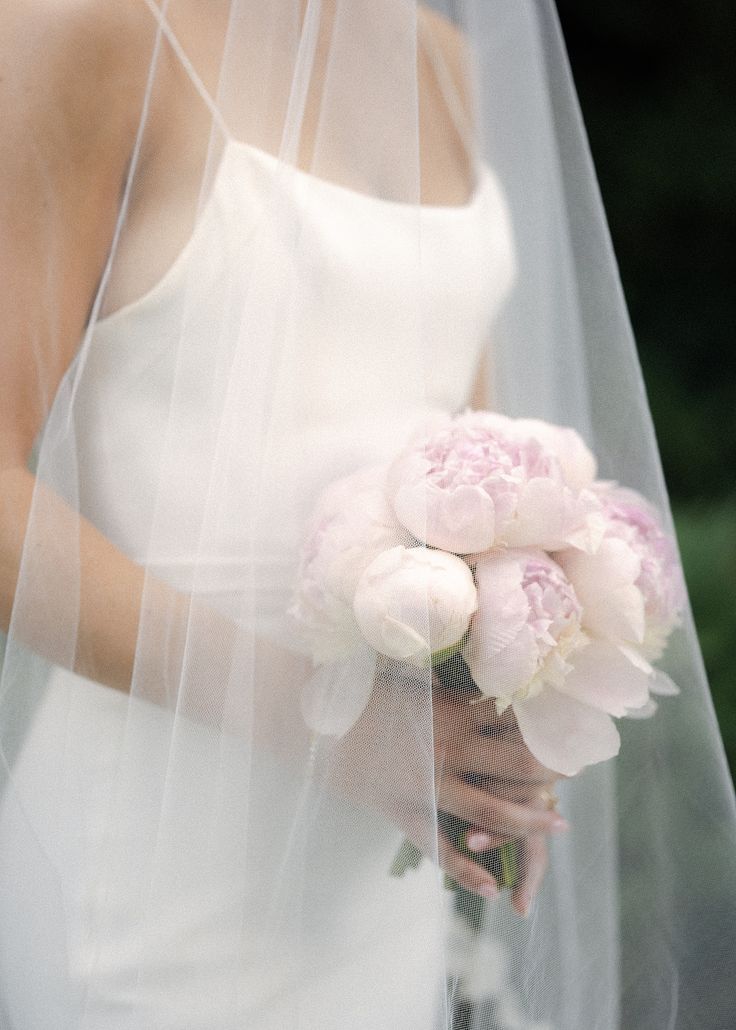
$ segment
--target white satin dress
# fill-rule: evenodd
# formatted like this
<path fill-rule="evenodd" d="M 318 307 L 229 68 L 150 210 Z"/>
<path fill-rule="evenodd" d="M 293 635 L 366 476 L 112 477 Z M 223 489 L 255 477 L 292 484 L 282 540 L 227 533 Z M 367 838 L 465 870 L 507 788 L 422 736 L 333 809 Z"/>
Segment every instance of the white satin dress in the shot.
<path fill-rule="evenodd" d="M 245 829 L 226 784 L 242 782 L 242 756 L 195 726 L 180 728 L 172 750 L 168 712 L 55 668 L 25 737 L 0 807 L 0 1015 L 3 1030 L 427 1030 L 437 1023 L 442 966 L 436 870 L 429 862 L 401 880 L 387 874 L 403 833 L 379 816 L 336 804 L 325 816 L 324 884 L 335 861 L 347 889 L 307 899 L 295 930 L 286 919 L 280 952 L 263 948 L 265 920 L 274 916 L 263 897 L 262 883 L 273 868 L 273 842 L 286 836 L 299 790 L 267 755 L 250 766 L 253 804 Z M 208 198 L 190 240 L 169 271 L 145 296 L 98 322 L 88 346 L 76 404 L 78 457 L 85 474 L 81 510 L 123 551 L 178 588 L 200 590 L 226 613 L 237 597 L 242 568 L 236 533 L 224 519 L 209 562 L 198 552 L 196 582 L 192 582 L 191 527 L 199 501 L 188 495 L 205 452 L 191 427 L 207 421 L 208 388 L 219 354 L 210 329 L 232 302 L 233 267 L 248 271 L 255 261 L 253 225 L 260 226 L 256 288 L 276 290 L 269 278 L 286 274 L 277 240 L 263 257 L 272 212 L 298 230 L 309 264 L 302 271 L 302 340 L 314 341 L 294 366 L 294 392 L 278 399 L 301 443 L 297 461 L 274 478 L 273 494 L 259 502 L 276 516 L 262 521 L 255 583 L 263 633 L 278 633 L 289 599 L 293 569 L 282 557 L 297 548 L 301 515 L 277 485 L 299 476 L 321 482 L 389 454 L 426 409 L 458 410 L 466 403 L 481 350 L 516 272 L 508 214 L 492 169 L 481 165 L 473 198 L 463 207 L 421 207 L 379 199 L 283 166 L 276 158 L 241 142 L 227 143 Z M 416 328 L 417 306 L 423 316 L 424 402 L 414 403 L 405 389 L 418 370 L 400 341 Z M 169 401 L 174 374 L 192 420 L 189 426 L 170 426 Z M 417 226 L 421 237 L 421 295 L 416 306 L 406 301 L 406 269 L 417 266 Z M 161 810 L 186 825 L 186 846 L 160 832 Z M 162 501 L 158 489 L 161 462 L 185 470 Z M 165 808 L 173 768 L 178 778 L 177 798 L 193 800 L 178 816 Z M 218 818 L 201 819 L 212 775 L 218 778 Z M 189 346 L 179 343 L 185 298 Z M 292 462 L 271 443 L 270 462 Z"/>

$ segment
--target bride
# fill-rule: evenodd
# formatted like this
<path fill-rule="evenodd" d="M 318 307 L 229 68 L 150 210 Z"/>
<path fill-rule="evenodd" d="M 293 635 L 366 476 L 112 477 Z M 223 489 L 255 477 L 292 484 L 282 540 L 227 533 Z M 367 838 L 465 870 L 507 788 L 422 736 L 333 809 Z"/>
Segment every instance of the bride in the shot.
<path fill-rule="evenodd" d="M 365 655 L 316 673 L 289 616 L 306 535 L 320 493 L 338 478 L 390 459 L 425 419 L 472 405 L 574 425 L 595 449 L 605 475 L 642 490 L 667 513 L 667 501 L 632 342 L 551 2 L 414 4 L 413 0 L 211 0 L 23 1 L 0 15 L 2 53 L 0 175 L 2 302 L 0 593 L 6 642 L 0 696 L 0 1024 L 6 1029 L 189 1030 L 508 1028 L 724 1026 L 717 977 L 705 1015 L 690 956 L 697 943 L 712 971 L 732 944 L 734 809 L 691 623 L 678 630 L 670 668 L 689 695 L 623 734 L 620 757 L 566 779 L 529 752 L 510 709 L 502 715 L 414 669 L 384 671 Z M 513 890 L 504 890 L 479 855 L 514 840 L 521 867 Z M 406 837 L 424 858 L 400 877 L 388 872 Z M 463 840 L 444 830 L 438 811 L 470 824 Z"/>

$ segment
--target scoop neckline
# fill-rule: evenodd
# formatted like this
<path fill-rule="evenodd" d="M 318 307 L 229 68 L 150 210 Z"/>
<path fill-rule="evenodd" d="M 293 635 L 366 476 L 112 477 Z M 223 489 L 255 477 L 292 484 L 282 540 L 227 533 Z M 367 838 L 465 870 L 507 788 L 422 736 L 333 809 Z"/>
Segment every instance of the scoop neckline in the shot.
<path fill-rule="evenodd" d="M 486 167 L 483 162 L 475 162 L 475 179 L 472 191 L 467 200 L 460 204 L 430 204 L 417 201 L 404 201 L 381 197 L 314 174 L 272 153 L 247 142 L 230 136 L 225 142 L 224 149 L 234 147 L 273 167 L 283 169 L 285 173 L 292 174 L 311 186 L 338 194 L 357 199 L 370 205 L 383 205 L 396 209 L 412 212 L 446 214 L 459 214 L 474 210 L 482 194 L 482 183 L 487 174 Z"/>
<path fill-rule="evenodd" d="M 478 162 L 475 186 L 472 195 L 465 203 L 458 205 L 446 205 L 424 204 L 382 198 L 318 176 L 285 161 L 273 154 L 246 142 L 231 137 L 226 140 L 213 179 L 209 193 L 195 221 L 191 234 L 167 268 L 151 287 L 139 296 L 96 320 L 93 332 L 102 329 L 155 300 L 176 276 L 185 263 L 201 232 L 210 207 L 215 203 L 215 196 L 228 159 L 228 151 L 234 153 L 238 151 L 258 160 L 273 169 L 279 166 L 298 177 L 306 183 L 324 191 L 360 201 L 370 206 L 378 205 L 397 211 L 409 213 L 430 213 L 442 216 L 460 216 L 475 212 L 483 193 L 483 186 L 491 172 L 483 162 Z"/>

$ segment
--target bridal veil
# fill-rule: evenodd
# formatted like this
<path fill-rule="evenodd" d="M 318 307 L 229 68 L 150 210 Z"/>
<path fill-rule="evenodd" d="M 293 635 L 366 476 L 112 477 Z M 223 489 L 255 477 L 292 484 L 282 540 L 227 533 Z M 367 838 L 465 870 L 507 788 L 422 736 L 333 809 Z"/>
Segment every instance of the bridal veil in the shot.
<path fill-rule="evenodd" d="M 648 719 L 619 719 L 620 752 L 556 785 L 569 833 L 549 841 L 549 866 L 527 920 L 502 897 L 486 902 L 446 890 L 438 863 L 431 673 L 419 667 L 389 690 L 370 649 L 316 666 L 293 625 L 294 597 L 312 513 L 325 487 L 394 455 L 424 416 L 464 408 L 481 364 L 485 408 L 576 428 L 598 458 L 598 476 L 637 490 L 656 506 L 672 532 L 669 503 L 635 345 L 553 0 L 213 0 L 207 40 L 192 32 L 188 0 L 141 0 L 150 25 L 133 148 L 110 229 L 107 255 L 82 338 L 57 390 L 49 390 L 47 355 L 63 329 L 58 316 L 59 236 L 70 232 L 52 175 L 40 175 L 37 203 L 11 217 L 38 221 L 37 307 L 27 312 L 28 348 L 43 423 L 30 462 L 36 479 L 2 665 L 0 735 L 3 820 L 0 871 L 17 896 L 0 927 L 2 983 L 46 979 L 64 993 L 69 1028 L 125 1025 L 95 1022 L 96 994 L 116 963 L 119 1010 L 149 991 L 181 997 L 171 965 L 185 969 L 188 1012 L 170 1025 L 200 1028 L 260 1027 L 412 1026 L 390 999 L 426 1005 L 426 1029 L 722 1030 L 733 1011 L 730 970 L 736 945 L 736 807 L 689 607 L 659 664 L 681 688 Z M 106 684 L 107 655 L 80 655 L 86 607 L 106 608 L 84 548 L 87 522 L 144 571 L 143 590 L 133 599 L 135 650 L 129 691 Z M 132 265 L 125 255 L 147 190 L 149 127 L 169 118 L 181 142 L 166 179 L 173 193 L 187 185 L 187 201 L 151 221 L 151 260 Z M 390 768 L 411 779 L 415 810 L 425 817 L 424 861 L 398 878 L 388 872 L 407 825 L 392 824 L 380 795 Z M 437 278 L 433 247 L 450 226 L 468 225 L 462 276 Z M 18 936 L 45 942 L 53 969 L 31 968 L 35 951 L 15 951 Z M 465 287 L 488 301 L 472 323 L 460 315 Z M 0 1001 L 4 1027 L 23 1030 L 8 993 Z M 479 188 L 493 191 L 487 222 L 475 222 Z M 163 82 L 179 82 L 170 112 L 162 108 Z M 359 775 L 343 774 L 350 748 L 360 749 Z M 141 331 L 134 340 L 121 332 L 134 313 Z"/>

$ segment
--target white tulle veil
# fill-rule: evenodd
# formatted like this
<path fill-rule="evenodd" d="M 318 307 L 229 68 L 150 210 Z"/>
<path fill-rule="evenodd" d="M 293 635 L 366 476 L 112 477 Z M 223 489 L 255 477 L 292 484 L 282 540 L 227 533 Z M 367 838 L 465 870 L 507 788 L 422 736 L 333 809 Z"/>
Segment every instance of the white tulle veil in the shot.
<path fill-rule="evenodd" d="M 123 1007 L 177 982 L 165 961 L 171 933 L 194 1028 L 269 1027 L 389 1027 L 385 1000 L 406 990 L 426 1005 L 426 1029 L 719 1030 L 729 1024 L 736 915 L 736 810 L 690 610 L 659 663 L 682 689 L 649 719 L 619 720 L 620 755 L 559 783 L 560 808 L 573 829 L 549 842 L 549 866 L 528 920 L 502 899 L 481 905 L 447 891 L 439 868 L 430 672 L 418 669 L 392 689 L 369 650 L 316 671 L 289 618 L 304 533 L 320 491 L 338 478 L 390 458 L 426 413 L 463 408 L 482 358 L 486 407 L 577 428 L 599 460 L 599 475 L 642 492 L 672 529 L 667 493 L 630 324 L 556 14 L 552 0 L 282 0 L 214 0 L 206 39 L 193 30 L 195 3 L 140 3 L 151 30 L 141 54 L 139 117 L 99 284 L 74 358 L 54 392 L 42 357 L 64 331 L 56 318 L 59 236 L 68 231 L 51 174 L 30 218 L 45 220 L 37 308 L 29 311 L 29 354 L 45 409 L 31 464 L 36 480 L 3 660 L 0 705 L 3 825 L 0 841 L 1 876 L 18 878 L 17 902 L 0 926 L 3 983 L 21 977 L 14 941 L 51 933 L 53 997 L 66 997 L 68 1027 L 102 1027 L 96 1006 L 112 967 Z M 496 202 L 488 224 L 467 220 L 474 291 L 482 278 L 493 310 L 471 363 L 457 321 L 441 329 L 426 218 L 468 217 L 483 168 L 490 170 Z M 135 651 L 129 689 L 114 689 L 106 680 L 109 656 L 83 654 L 85 610 L 106 606 L 85 553 L 80 516 L 146 573 L 141 593 L 109 620 L 135 618 Z M 425 862 L 401 878 L 387 873 L 407 826 L 390 820 L 382 795 L 385 772 L 394 763 L 414 784 L 416 812 L 424 813 Z M 151 247 L 138 264 L 129 258 L 150 195 L 187 194 L 150 221 Z M 374 984 L 364 954 L 380 944 L 393 977 Z M 149 153 L 164 124 L 172 125 L 165 174 Z M 31 868 L 36 926 L 21 928 L 28 888 L 21 874 Z M 390 210 L 401 223 L 401 244 L 373 231 Z M 344 227 L 354 204 L 365 205 L 364 237 Z M 21 1030 L 10 995 L 0 999 L 4 1027 Z M 411 927 L 390 924 L 390 907 L 418 913 Z M 125 319 L 139 319 L 135 346 L 120 346 Z M 43 763 L 27 758 L 33 736 L 48 745 Z M 448 304 L 461 304 L 463 282 L 448 285 Z M 223 245 L 202 251 L 205 225 Z M 217 935 L 195 920 L 216 913 Z M 382 291 L 403 299 L 382 310 Z M 436 339 L 447 341 L 438 368 Z"/>

